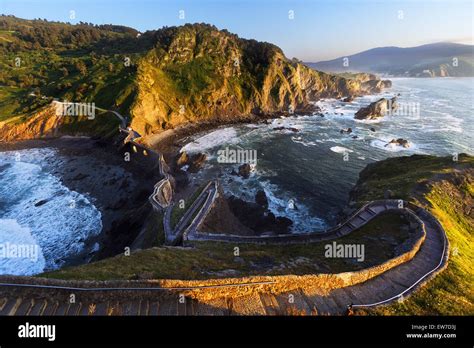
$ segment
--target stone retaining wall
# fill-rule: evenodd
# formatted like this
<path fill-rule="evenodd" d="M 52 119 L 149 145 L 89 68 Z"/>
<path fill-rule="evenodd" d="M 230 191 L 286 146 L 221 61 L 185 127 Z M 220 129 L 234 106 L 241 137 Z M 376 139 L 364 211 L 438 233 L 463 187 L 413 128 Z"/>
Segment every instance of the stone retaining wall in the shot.
<path fill-rule="evenodd" d="M 237 278 L 232 278 L 201 280 L 179 280 L 165 279 L 161 280 L 99 281 L 84 281 L 62 280 L 32 277 L 14 276 L 0 276 L 0 282 L 4 283 L 11 282 L 21 284 L 33 284 L 53 286 L 91 288 L 102 287 L 112 288 L 117 287 L 125 288 L 119 291 L 121 298 L 137 298 L 137 290 L 126 291 L 126 288 L 133 287 L 145 288 L 150 287 L 162 287 L 167 289 L 155 291 L 140 290 L 140 296 L 176 296 L 183 294 L 188 297 L 205 300 L 226 296 L 243 296 L 251 293 L 266 292 L 277 294 L 303 288 L 308 290 L 315 289 L 324 292 L 343 287 L 354 285 L 363 282 L 379 275 L 403 263 L 410 261 L 418 251 L 425 240 L 426 232 L 423 222 L 415 215 L 420 227 L 416 232 L 418 236 L 410 241 L 411 246 L 407 247 L 408 251 L 381 264 L 358 271 L 346 272 L 335 274 L 315 274 L 298 276 L 294 275 L 272 276 L 256 276 Z M 112 294 L 116 298 L 117 291 L 113 290 L 104 292 L 100 291 L 85 292 L 70 290 L 54 290 L 55 292 L 76 293 L 81 293 L 81 298 L 98 298 L 103 298 L 104 294 Z M 271 284 L 262 284 L 235 286 L 241 284 L 254 283 L 259 282 L 271 282 Z M 43 289 L 31 289 L 30 291 L 37 293 L 46 291 Z"/>
<path fill-rule="evenodd" d="M 325 231 L 293 234 L 272 236 L 246 236 L 223 234 L 209 233 L 196 231 L 192 233 L 187 234 L 183 242 L 188 245 L 195 241 L 208 241 L 223 242 L 242 243 L 265 244 L 277 244 L 300 243 L 316 242 L 320 241 L 333 239 L 341 237 L 350 233 L 354 230 L 361 227 L 380 214 L 373 215 L 370 219 L 356 228 L 349 227 L 344 230 L 344 227 L 349 225 L 352 220 L 357 218 L 357 216 L 372 207 L 385 206 L 385 211 L 399 211 L 406 212 L 406 208 L 399 208 L 398 207 L 399 200 L 383 200 L 381 201 L 375 201 L 365 204 L 342 223 Z M 406 202 L 403 202 L 404 206 L 406 206 Z"/>

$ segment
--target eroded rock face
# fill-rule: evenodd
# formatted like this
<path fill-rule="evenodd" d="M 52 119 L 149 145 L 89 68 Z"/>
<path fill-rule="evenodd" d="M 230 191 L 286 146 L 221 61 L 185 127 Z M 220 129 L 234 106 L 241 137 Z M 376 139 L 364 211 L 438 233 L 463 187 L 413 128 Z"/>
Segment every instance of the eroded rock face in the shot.
<path fill-rule="evenodd" d="M 382 98 L 377 101 L 370 104 L 366 107 L 362 107 L 359 111 L 356 112 L 355 117 L 357 119 L 376 119 L 384 116 L 390 111 L 395 111 L 398 107 L 396 96 L 391 99 Z"/>
<path fill-rule="evenodd" d="M 341 129 L 340 132 L 342 134 L 349 134 L 353 132 L 352 128 L 348 127 L 350 128 L 345 129 Z"/>
<path fill-rule="evenodd" d="M 260 206 L 266 208 L 268 208 L 268 200 L 266 195 L 264 191 L 263 190 L 259 190 L 256 194 L 255 198 L 255 202 Z"/>
<path fill-rule="evenodd" d="M 293 127 L 289 127 L 279 126 L 280 127 L 275 127 L 271 130 L 277 131 L 278 130 L 287 130 L 291 131 L 295 133 L 299 132 L 299 129 Z"/>
<path fill-rule="evenodd" d="M 28 139 L 49 138 L 59 136 L 61 135 L 59 128 L 66 118 L 56 116 L 56 108 L 54 104 L 50 104 L 50 105 L 42 109 L 36 113 L 29 116 L 25 122 L 17 123 L 15 119 L 7 120 L 10 122 L 0 122 L 0 140 L 5 141 L 9 141 L 19 139 Z"/>
<path fill-rule="evenodd" d="M 351 95 L 343 99 L 343 102 L 352 102 L 354 100 L 354 96 Z"/>
<path fill-rule="evenodd" d="M 251 168 L 250 164 L 246 163 L 240 165 L 238 169 L 238 175 L 244 178 L 248 178 L 250 176 Z"/>
<path fill-rule="evenodd" d="M 292 224 L 292 220 L 285 217 L 277 217 L 266 208 L 256 203 L 247 202 L 234 196 L 228 198 L 229 206 L 234 215 L 238 218 L 240 222 L 252 230 L 258 235 L 264 233 L 272 232 L 278 234 L 290 233 L 290 228 Z"/>
<path fill-rule="evenodd" d="M 163 124 L 169 129 L 191 122 L 212 122 L 221 123 L 238 120 L 245 121 L 254 121 L 256 117 L 290 113 L 307 113 L 316 111 L 310 101 L 325 97 L 338 98 L 350 95 L 359 95 L 381 90 L 386 84 L 372 75 L 366 74 L 360 79 L 348 79 L 314 70 L 295 60 L 287 59 L 280 48 L 271 44 L 242 39 L 226 31 L 220 31 L 210 25 L 184 25 L 186 26 L 168 28 L 157 31 L 154 37 L 156 49 L 149 52 L 146 57 L 138 62 L 137 77 L 137 94 L 131 109 L 132 119 L 132 127 L 144 135 L 164 130 Z"/>
<path fill-rule="evenodd" d="M 378 79 L 374 78 L 376 79 L 371 79 L 364 82 L 361 84 L 362 89 L 366 91 L 366 93 L 379 93 L 384 90 L 383 89 L 392 87 L 392 84 L 390 80 L 382 80 Z"/>
<path fill-rule="evenodd" d="M 198 171 L 203 167 L 205 162 L 207 159 L 207 155 L 203 153 L 199 153 L 192 155 L 188 162 L 189 166 L 189 172 L 194 173 Z"/>
<path fill-rule="evenodd" d="M 189 159 L 190 161 L 188 154 L 185 152 L 187 151 L 182 151 L 182 152 L 178 154 L 176 160 L 176 164 L 178 167 L 182 167 L 189 163 Z"/>

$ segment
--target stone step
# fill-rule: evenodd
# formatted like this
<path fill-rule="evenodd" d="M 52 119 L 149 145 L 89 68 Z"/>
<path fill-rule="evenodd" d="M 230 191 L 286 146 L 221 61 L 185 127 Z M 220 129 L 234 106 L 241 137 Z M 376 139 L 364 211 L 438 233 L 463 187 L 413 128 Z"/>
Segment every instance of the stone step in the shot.
<path fill-rule="evenodd" d="M 371 208 L 372 207 L 368 207 L 363 211 L 365 211 L 372 215 L 372 216 L 377 214 L 378 213 Z"/>
<path fill-rule="evenodd" d="M 334 301 L 338 306 L 338 307 L 334 309 L 338 312 L 332 314 L 344 314 L 348 306 L 353 303 L 353 299 L 348 296 L 346 292 L 342 289 L 336 289 L 330 292 L 330 298 L 334 300 Z"/>
<path fill-rule="evenodd" d="M 276 299 L 272 294 L 264 293 L 260 293 L 260 299 L 263 304 L 265 310 L 265 314 L 268 315 L 278 315 L 280 311 L 279 305 Z"/>
<path fill-rule="evenodd" d="M 279 316 L 280 315 L 282 315 L 288 313 L 288 310 L 291 304 L 290 303 L 290 296 L 291 294 L 294 298 L 294 294 L 291 292 L 284 292 L 286 293 L 281 293 L 277 295 L 275 295 L 275 300 L 277 301 L 280 312 Z"/>
<path fill-rule="evenodd" d="M 427 239 L 423 244 L 421 248 L 430 249 L 428 250 L 430 254 L 430 255 L 434 255 L 439 254 L 442 252 L 443 248 L 443 244 L 441 244 L 438 242 L 433 240 Z"/>
<path fill-rule="evenodd" d="M 399 293 L 405 290 L 405 288 L 393 283 L 388 280 L 378 278 L 372 282 L 367 288 L 361 288 L 361 290 L 368 292 L 369 298 L 365 300 L 363 304 L 379 302 L 387 299 L 398 293 Z"/>
<path fill-rule="evenodd" d="M 144 316 L 148 315 L 149 309 L 149 301 L 147 300 L 142 300 L 140 304 L 139 315 Z"/>
<path fill-rule="evenodd" d="M 372 217 L 373 216 L 369 213 L 365 211 L 363 211 L 358 214 L 358 218 L 359 218 L 365 221 L 369 221 Z"/>
<path fill-rule="evenodd" d="M 22 302 L 22 299 L 20 298 L 10 298 L 4 306 L 1 312 L 0 311 L 0 315 L 13 315 L 16 311 Z"/>
<path fill-rule="evenodd" d="M 355 226 L 359 227 L 364 224 L 366 223 L 366 221 L 358 216 L 356 217 L 355 217 L 351 220 L 351 224 Z"/>
<path fill-rule="evenodd" d="M 131 314 L 129 315 L 136 315 L 140 314 L 140 309 L 141 301 L 133 301 L 131 307 L 130 305 Z"/>
<path fill-rule="evenodd" d="M 265 315 L 265 309 L 258 294 L 248 294 L 250 295 L 233 298 L 232 315 Z"/>
<path fill-rule="evenodd" d="M 309 296 L 306 296 L 308 304 L 311 309 L 311 313 L 315 314 L 316 315 L 326 315 L 330 313 L 332 311 L 330 307 L 327 303 L 327 297 L 319 295 L 313 295 Z"/>
<path fill-rule="evenodd" d="M 185 298 L 185 299 L 184 303 L 178 300 L 177 305 L 177 313 L 175 313 L 179 316 L 182 316 L 187 315 L 187 302 L 191 300 L 189 298 Z"/>
<path fill-rule="evenodd" d="M 153 316 L 157 316 L 159 312 L 159 307 L 160 303 L 158 301 L 154 301 L 149 303 L 148 315 Z"/>
<path fill-rule="evenodd" d="M 177 305 L 178 299 L 176 298 L 168 298 L 160 302 L 160 306 L 158 311 L 159 315 L 169 316 L 178 314 L 177 313 Z"/>
<path fill-rule="evenodd" d="M 417 275 L 412 273 L 412 275 L 411 276 L 406 274 L 406 273 L 401 271 L 397 269 L 391 269 L 389 276 L 387 273 L 386 278 L 390 279 L 392 282 L 396 283 L 401 286 L 407 288 L 413 284 L 414 280 L 414 278 L 418 276 Z"/>
<path fill-rule="evenodd" d="M 69 303 L 60 302 L 54 314 L 54 315 L 59 316 L 64 316 L 67 312 L 69 307 Z"/>
<path fill-rule="evenodd" d="M 196 311 L 198 306 L 198 301 L 194 299 L 190 298 L 188 298 L 186 302 L 186 311 L 187 315 L 191 315 L 192 316 L 196 315 Z"/>
<path fill-rule="evenodd" d="M 386 210 L 387 209 L 383 206 L 372 206 L 367 210 L 374 212 L 376 214 L 378 214 Z"/>
<path fill-rule="evenodd" d="M 36 300 L 34 304 L 29 313 L 27 314 L 30 316 L 39 316 L 43 314 L 43 311 L 46 305 L 46 300 Z"/>
<path fill-rule="evenodd" d="M 361 286 L 355 285 L 356 286 L 346 287 L 348 288 L 343 288 L 344 290 L 352 301 L 353 304 L 361 304 L 370 303 L 371 301 L 371 294 L 364 290 Z"/>
<path fill-rule="evenodd" d="M 289 310 L 288 315 L 310 315 L 314 312 L 315 308 L 314 307 L 314 303 L 307 297 L 305 293 L 302 289 L 298 289 L 298 290 L 294 292 L 294 296 L 292 299 L 294 303 L 289 303 Z"/>
<path fill-rule="evenodd" d="M 344 225 L 340 230 L 340 234 L 341 236 L 346 234 L 352 231 L 351 227 L 347 225 Z"/>
<path fill-rule="evenodd" d="M 414 258 L 366 282 L 349 287 L 333 290 L 327 295 L 323 295 L 318 291 L 314 290 L 310 293 L 299 290 L 283 293 L 276 296 L 270 293 L 256 293 L 235 298 L 220 298 L 201 302 L 187 297 L 185 303 L 178 303 L 179 296 L 150 301 L 146 300 L 135 300 L 121 303 L 115 302 L 103 302 L 94 304 L 95 308 L 91 312 L 89 308 L 92 304 L 87 302 L 74 304 L 63 302 L 50 302 L 43 298 L 32 298 L 27 296 L 25 299 L 4 297 L 0 299 L 0 315 L 117 315 L 230 315 L 272 315 L 291 314 L 295 315 L 306 314 L 343 314 L 348 304 L 366 304 L 383 301 L 401 293 L 438 265 L 443 249 L 443 237 L 442 232 L 435 223 L 427 222 L 426 227 L 427 237 Z M 338 233 L 343 234 L 355 229 L 367 219 L 373 218 L 376 211 L 381 211 L 385 208 L 380 205 L 363 211 L 346 226 L 340 229 Z"/>
<path fill-rule="evenodd" d="M 398 294 L 406 290 L 406 287 L 398 284 L 394 282 L 388 277 L 384 276 L 386 275 L 381 275 L 380 277 L 383 281 L 385 285 L 384 286 L 384 287 L 380 289 L 380 294 L 382 299 L 386 299 Z"/>
<path fill-rule="evenodd" d="M 33 300 L 29 299 L 23 299 L 21 304 L 18 307 L 14 314 L 14 315 L 19 316 L 23 316 L 27 315 L 30 309 L 33 305 Z"/>
<path fill-rule="evenodd" d="M 2 311 L 6 303 L 8 302 L 8 298 L 0 298 L 0 312 Z"/>
<path fill-rule="evenodd" d="M 230 312 L 228 308 L 228 304 L 225 297 L 208 300 L 204 302 L 197 302 L 195 310 L 195 315 L 202 315 L 211 316 L 218 315 L 220 316 L 229 315 Z"/>
<path fill-rule="evenodd" d="M 49 316 L 54 315 L 58 307 L 58 303 L 56 302 L 46 302 L 45 307 L 42 314 L 44 316 Z"/>
<path fill-rule="evenodd" d="M 122 315 L 133 316 L 138 315 L 139 311 L 140 302 L 138 301 L 126 301 L 128 302 L 123 302 L 121 308 Z"/>
<path fill-rule="evenodd" d="M 352 223 L 353 220 L 349 221 L 346 223 L 346 226 L 348 226 L 353 230 L 354 230 L 358 227 L 356 225 Z"/>
<path fill-rule="evenodd" d="M 108 303 L 106 302 L 99 302 L 101 303 L 97 303 L 93 315 L 100 316 L 106 316 L 107 314 Z"/>
<path fill-rule="evenodd" d="M 107 311 L 106 311 L 108 316 L 118 316 L 123 315 L 122 310 L 122 306 L 120 302 L 118 301 L 112 301 L 108 303 Z"/>
<path fill-rule="evenodd" d="M 71 303 L 65 315 L 72 316 L 76 316 L 78 313 L 81 307 L 80 303 L 73 303 L 72 305 Z"/>
<path fill-rule="evenodd" d="M 81 303 L 81 308 L 78 314 L 78 315 L 85 316 L 92 315 L 95 310 L 93 312 L 91 305 L 93 306 L 93 304 L 91 303 L 87 303 Z"/>
<path fill-rule="evenodd" d="M 325 296 L 324 299 L 325 304 L 328 309 L 328 312 L 325 314 L 329 315 L 340 314 L 341 308 L 340 310 L 340 305 L 334 301 L 334 299 L 330 296 Z"/>
<path fill-rule="evenodd" d="M 411 274 L 416 271 L 420 274 L 425 273 L 433 269 L 439 262 L 439 260 L 433 260 L 426 258 L 428 257 L 424 257 L 420 256 L 414 259 L 408 264 L 404 264 L 399 267 L 401 271 L 404 271 L 408 273 L 406 274 Z"/>

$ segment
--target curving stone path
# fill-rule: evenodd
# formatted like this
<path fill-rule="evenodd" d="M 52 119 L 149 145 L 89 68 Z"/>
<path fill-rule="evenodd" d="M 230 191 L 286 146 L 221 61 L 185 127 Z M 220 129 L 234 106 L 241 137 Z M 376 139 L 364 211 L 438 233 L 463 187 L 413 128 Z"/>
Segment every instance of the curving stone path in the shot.
<path fill-rule="evenodd" d="M 380 305 L 406 297 L 433 277 L 446 266 L 448 255 L 448 244 L 444 230 L 435 218 L 424 209 L 411 205 L 409 211 L 413 211 L 423 224 L 426 235 L 421 247 L 412 259 L 362 283 L 341 288 L 337 288 L 325 293 L 317 289 L 310 289 L 303 285 L 286 293 L 274 294 L 261 285 L 273 286 L 278 284 L 278 277 L 268 277 L 266 282 L 254 276 L 257 282 L 245 283 L 232 283 L 225 285 L 208 285 L 200 288 L 200 292 L 213 291 L 217 287 L 237 287 L 252 288 L 256 290 L 237 297 L 215 296 L 203 301 L 190 298 L 183 299 L 179 294 L 197 287 L 179 288 L 166 287 L 150 289 L 150 283 L 144 282 L 132 283 L 143 286 L 130 290 L 130 283 L 122 282 L 113 288 L 91 288 L 91 282 L 80 281 L 72 282 L 74 288 L 67 287 L 70 282 L 22 277 L 0 277 L 0 315 L 266 315 L 299 314 L 342 315 L 351 303 L 355 307 L 364 307 Z M 68 297 L 71 292 L 76 294 L 79 302 L 72 304 L 68 302 Z M 18 284 L 37 281 L 32 290 L 29 285 Z M 94 293 L 94 298 L 80 295 L 85 292 Z"/>
<path fill-rule="evenodd" d="M 364 205 L 356 211 L 343 222 L 331 228 L 324 231 L 292 234 L 253 236 L 244 236 L 227 234 L 223 233 L 219 234 L 214 232 L 211 233 L 199 231 L 199 228 L 215 202 L 217 195 L 217 187 L 218 183 L 215 180 L 214 184 L 216 188 L 203 207 L 194 224 L 188 228 L 184 238 L 185 241 L 215 241 L 222 242 L 243 243 L 282 244 L 301 243 L 316 242 L 338 238 L 344 236 L 365 225 L 375 217 L 384 212 L 391 210 L 404 210 L 410 213 L 412 212 L 407 208 L 407 203 L 401 200 L 389 199 L 370 202 Z"/>

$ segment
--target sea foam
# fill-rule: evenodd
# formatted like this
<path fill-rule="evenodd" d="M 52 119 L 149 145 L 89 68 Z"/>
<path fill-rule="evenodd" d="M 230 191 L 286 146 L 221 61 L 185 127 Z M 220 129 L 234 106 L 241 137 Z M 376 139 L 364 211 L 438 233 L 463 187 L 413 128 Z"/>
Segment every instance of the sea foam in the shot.
<path fill-rule="evenodd" d="M 78 255 L 86 255 L 92 250 L 87 250 L 86 242 L 90 237 L 98 235 L 102 229 L 101 214 L 86 196 L 66 188 L 58 178 L 44 170 L 40 163 L 46 157 L 56 156 L 56 152 L 51 149 L 34 149 L 11 152 L 4 152 L 0 154 L 0 219 L 7 220 L 14 220 L 16 224 L 13 228 L 9 222 L 9 233 L 2 223 L 0 238 L 0 243 L 20 243 L 26 234 L 30 235 L 40 247 L 44 260 L 33 267 L 27 267 L 37 273 L 46 270 L 51 270 L 59 268 Z M 0 273 L 16 274 L 15 263 L 4 263 Z M 58 163 L 62 162 L 58 157 Z"/>

